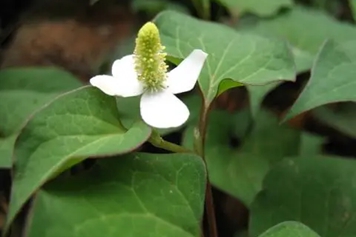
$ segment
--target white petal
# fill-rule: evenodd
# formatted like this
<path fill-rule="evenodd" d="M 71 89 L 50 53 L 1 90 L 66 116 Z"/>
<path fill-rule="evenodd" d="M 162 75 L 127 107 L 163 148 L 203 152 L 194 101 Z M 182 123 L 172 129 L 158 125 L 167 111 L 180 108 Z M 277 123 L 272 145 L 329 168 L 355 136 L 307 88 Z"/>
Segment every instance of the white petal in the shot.
<path fill-rule="evenodd" d="M 119 83 L 117 79 L 111 76 L 105 75 L 99 75 L 90 79 L 90 84 L 93 86 L 98 88 L 106 94 L 111 96 L 115 96 L 119 92 L 118 89 L 120 87 Z"/>
<path fill-rule="evenodd" d="M 133 56 L 129 55 L 130 56 L 126 56 L 119 60 L 117 60 L 113 63 L 112 70 L 113 76 L 105 76 L 103 75 L 94 77 L 89 81 L 92 85 L 97 87 L 107 94 L 113 96 L 117 96 L 128 97 L 140 95 L 143 93 L 143 86 L 141 82 L 137 80 L 137 75 L 134 69 L 134 65 Z"/>
<path fill-rule="evenodd" d="M 133 54 L 122 57 L 121 59 L 115 60 L 112 66 L 112 75 L 117 78 L 120 78 L 133 77 L 137 78 L 137 74 L 135 70 L 134 57 L 134 55 Z"/>
<path fill-rule="evenodd" d="M 168 80 L 167 80 L 170 91 L 176 94 L 192 90 L 198 78 L 208 54 L 201 50 L 196 49 L 174 69 L 168 73 Z"/>
<path fill-rule="evenodd" d="M 186 105 L 173 94 L 170 91 L 167 90 L 156 93 L 151 93 L 147 92 L 143 94 L 140 104 L 141 115 L 143 120 L 149 125 L 156 128 L 167 128 L 178 127 L 184 124 L 187 120 L 189 116 L 189 110 Z"/>
<path fill-rule="evenodd" d="M 90 84 L 98 88 L 106 94 L 112 96 L 130 97 L 140 95 L 143 93 L 143 87 L 142 83 L 138 81 L 119 79 L 111 76 L 105 75 L 99 75 L 90 79 Z"/>

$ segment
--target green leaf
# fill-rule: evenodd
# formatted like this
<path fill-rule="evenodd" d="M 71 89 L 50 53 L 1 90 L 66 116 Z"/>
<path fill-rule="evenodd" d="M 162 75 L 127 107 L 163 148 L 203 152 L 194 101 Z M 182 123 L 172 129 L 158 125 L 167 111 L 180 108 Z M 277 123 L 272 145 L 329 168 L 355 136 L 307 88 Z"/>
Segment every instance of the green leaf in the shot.
<path fill-rule="evenodd" d="M 15 68 L 13 69 L 6 69 L 0 70 L 0 130 L 3 137 L 7 137 L 17 132 L 33 112 L 56 97 L 60 94 L 79 87 L 81 84 L 74 76 L 65 71 L 54 68 Z"/>
<path fill-rule="evenodd" d="M 320 236 L 308 227 L 304 225 L 301 223 L 293 221 L 287 221 L 279 224 L 269 229 L 261 235 L 258 237 L 320 237 Z"/>
<path fill-rule="evenodd" d="M 329 41 L 325 43 L 316 59 L 315 66 L 313 67 L 311 77 L 300 95 L 286 115 L 285 120 L 289 119 L 303 112 L 328 103 L 347 101 L 356 101 L 356 82 L 355 78 L 356 68 L 356 46 L 355 48 L 356 41 L 351 41 L 343 43 L 336 43 L 332 41 Z"/>
<path fill-rule="evenodd" d="M 301 156 L 314 155 L 320 154 L 322 151 L 322 146 L 325 142 L 326 140 L 327 139 L 318 135 L 313 134 L 304 132 L 304 133 L 301 134 L 301 141 L 299 153 Z"/>
<path fill-rule="evenodd" d="M 356 39 L 356 28 L 349 24 L 340 22 L 334 19 L 322 12 L 299 7 L 296 7 L 289 11 L 274 18 L 268 19 L 261 19 L 254 25 L 242 25 L 241 31 L 243 29 L 249 32 L 288 40 L 292 47 L 296 65 L 299 72 L 309 70 L 312 66 L 316 54 L 325 40 L 330 39 L 340 42 L 344 42 L 349 40 Z"/>
<path fill-rule="evenodd" d="M 354 19 L 356 19 L 356 0 L 349 0 L 349 2 L 353 16 Z"/>
<path fill-rule="evenodd" d="M 233 129 L 231 134 L 230 135 L 234 136 L 241 141 L 246 138 L 246 137 L 249 133 L 251 129 L 251 125 L 253 121 L 252 116 L 251 118 L 251 113 L 249 109 L 242 109 L 235 113 L 232 119 L 232 124 L 231 129 Z M 224 115 L 227 116 L 229 115 Z M 231 118 L 230 116 L 230 118 L 229 121 Z"/>
<path fill-rule="evenodd" d="M 353 138 L 356 138 L 356 104 L 351 102 L 347 103 L 338 104 L 336 108 L 333 109 L 329 107 L 325 106 L 320 107 L 313 110 L 312 114 L 321 122 L 347 135 Z"/>
<path fill-rule="evenodd" d="M 15 171 L 11 195 L 10 206 L 7 223 L 9 225 L 19 210 L 32 194 L 49 179 L 69 166 L 79 162 L 88 157 L 99 156 L 107 156 L 125 153 L 133 150 L 138 147 L 147 140 L 152 130 L 146 125 L 141 122 L 135 124 L 127 131 L 123 128 L 120 122 L 115 98 L 107 96 L 96 88 L 88 86 L 67 93 L 59 97 L 34 115 L 21 132 L 16 143 L 14 153 L 15 161 Z"/>
<path fill-rule="evenodd" d="M 210 118 L 206 141 L 206 150 L 205 150 L 207 166 L 209 173 L 209 177 L 212 184 L 222 190 L 238 198 L 246 204 L 249 204 L 252 200 L 254 196 L 261 188 L 262 178 L 268 170 L 269 166 L 267 161 L 260 157 L 251 155 L 247 153 L 237 153 L 236 150 L 229 147 L 229 132 L 232 126 L 231 122 L 227 122 L 230 115 L 224 112 L 217 112 L 213 111 Z M 185 138 L 184 144 L 188 147 L 192 147 L 193 141 L 194 127 L 189 127 L 186 131 L 184 136 Z"/>
<path fill-rule="evenodd" d="M 231 14 L 236 15 L 234 16 L 239 16 L 245 13 L 252 13 L 257 15 L 263 17 L 271 16 L 275 14 L 282 8 L 287 7 L 291 7 L 294 5 L 292 0 L 271 0 L 267 1 L 253 0 L 216 0 L 226 7 L 227 7 Z"/>
<path fill-rule="evenodd" d="M 67 72 L 56 68 L 13 68 L 11 69 L 4 69 L 0 71 L 0 132 L 1 136 L 0 141 L 0 167 L 6 168 L 10 168 L 12 163 L 11 157 L 15 140 L 20 129 L 31 114 L 60 94 L 78 87 L 82 84 L 74 77 L 74 76 Z"/>
<path fill-rule="evenodd" d="M 265 159 L 272 163 L 279 162 L 284 157 L 293 155 L 298 154 L 299 150 L 301 132 L 284 125 L 280 125 L 279 119 L 270 112 L 263 110 L 262 109 L 256 118 L 254 126 L 251 132 L 244 142 L 239 151 L 253 154 L 257 156 L 261 156 Z"/>
<path fill-rule="evenodd" d="M 199 85 L 203 93 L 205 105 L 206 109 L 216 96 L 224 91 L 219 91 L 219 86 L 223 80 L 228 79 L 235 81 L 237 86 L 241 83 L 245 85 L 263 85 L 274 81 L 285 80 L 289 80 L 293 81 L 295 77 L 295 69 L 292 56 L 287 45 L 283 42 L 279 40 L 266 38 L 259 36 L 239 33 L 232 29 L 220 24 L 203 21 L 186 15 L 171 11 L 165 11 L 158 15 L 155 21 L 159 28 L 163 44 L 166 46 L 167 52 L 170 57 L 181 59 L 185 58 L 195 49 L 201 49 L 209 54 L 199 78 Z M 230 87 L 220 87 L 223 90 Z"/>
<path fill-rule="evenodd" d="M 28 230 L 28 237 L 74 237 L 81 236 L 100 237 L 104 236 L 109 237 L 127 236 L 136 237 L 148 236 L 155 237 L 169 236 L 174 237 L 200 237 L 200 222 L 203 212 L 206 174 L 204 165 L 200 157 L 188 154 L 154 154 L 134 153 L 125 156 L 101 160 L 98 165 L 88 172 L 77 176 L 55 181 L 46 186 L 37 194 L 33 207 L 33 213 Z"/>
<path fill-rule="evenodd" d="M 218 111 L 212 111 L 209 122 L 207 133 L 205 150 L 207 166 L 210 180 L 214 186 L 236 197 L 248 206 L 253 200 L 256 194 L 261 190 L 263 178 L 273 164 L 286 156 L 294 155 L 298 154 L 299 132 L 279 125 L 277 118 L 266 112 L 261 112 L 257 118 L 256 123 L 251 132 L 249 132 L 242 144 L 238 149 L 230 146 L 230 140 L 233 135 L 230 131 L 242 131 L 244 134 L 250 123 L 245 123 L 246 117 L 239 114 L 232 115 L 226 112 Z M 193 147 L 194 128 L 191 126 L 184 132 L 184 145 L 187 147 Z M 234 127 L 243 127 L 238 130 Z"/>
<path fill-rule="evenodd" d="M 223 93 L 224 92 L 230 89 L 237 87 L 243 86 L 243 84 L 230 79 L 226 79 L 220 82 L 218 90 L 218 95 L 217 93 L 216 97 Z"/>
<path fill-rule="evenodd" d="M 191 94 L 181 98 L 184 103 L 186 104 L 189 109 L 190 113 L 187 124 L 188 123 L 195 123 L 199 121 L 200 113 L 202 105 L 202 99 L 200 95 L 196 94 Z"/>
<path fill-rule="evenodd" d="M 16 138 L 17 138 L 17 134 L 4 138 L 0 138 L 0 168 L 11 168 L 12 164 L 12 155 L 15 142 Z"/>
<path fill-rule="evenodd" d="M 264 181 L 263 190 L 257 196 L 251 207 L 250 226 L 250 236 L 257 236 L 265 231 L 269 228 L 283 221 L 292 220 L 298 221 L 308 226 L 317 232 L 321 237 L 350 237 L 355 235 L 356 231 L 356 220 L 353 215 L 356 211 L 356 192 L 355 188 L 356 172 L 356 161 L 342 158 L 320 157 L 308 157 L 284 160 L 268 173 Z"/>
<path fill-rule="evenodd" d="M 246 87 L 248 91 L 249 95 L 250 105 L 252 117 L 255 118 L 257 115 L 259 111 L 261 105 L 263 101 L 267 94 L 277 87 L 282 83 L 280 82 L 274 82 L 276 83 L 271 83 L 266 85 L 258 86 L 248 86 Z"/>

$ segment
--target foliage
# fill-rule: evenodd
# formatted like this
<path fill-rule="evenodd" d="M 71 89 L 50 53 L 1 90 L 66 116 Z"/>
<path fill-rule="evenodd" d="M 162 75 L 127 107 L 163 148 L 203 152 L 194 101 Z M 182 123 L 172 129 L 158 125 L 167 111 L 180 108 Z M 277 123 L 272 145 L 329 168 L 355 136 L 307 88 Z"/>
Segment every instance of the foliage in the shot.
<path fill-rule="evenodd" d="M 355 210 L 356 204 L 356 171 L 355 152 L 352 148 L 356 137 L 356 27 L 352 20 L 346 22 L 341 20 L 320 1 L 308 6 L 299 1 L 283 0 L 258 1 L 198 0 L 176 2 L 169 0 L 144 1 L 134 0 L 129 3 L 135 12 L 144 12 L 158 27 L 171 69 L 178 65 L 195 49 L 201 49 L 208 54 L 194 91 L 180 96 L 190 111 L 190 117 L 183 126 L 165 130 L 152 128 L 143 122 L 140 116 L 140 101 L 138 97 L 128 98 L 109 96 L 90 85 L 83 85 L 73 73 L 59 67 L 19 67 L 0 70 L 0 167 L 12 173 L 11 189 L 4 231 L 8 235 L 17 217 L 24 215 L 26 222 L 25 235 L 30 237 L 121 236 L 155 236 L 200 237 L 203 230 L 206 236 L 214 237 L 215 215 L 211 208 L 211 186 L 243 204 L 249 210 L 248 230 L 236 230 L 236 236 L 263 237 L 347 237 L 356 236 Z M 225 95 L 231 104 L 239 104 L 229 95 L 243 91 L 247 92 L 247 103 L 230 109 L 219 105 Z M 334 140 L 346 141 L 351 152 L 342 150 L 336 155 L 329 152 L 326 144 Z M 121 44 L 116 55 L 123 56 L 134 49 L 134 37 L 130 36 L 127 44 Z M 347 6 L 349 19 L 355 16 L 356 1 L 350 0 Z M 208 222 L 208 229 L 201 228 L 204 217 Z M 227 11 L 226 15 L 214 11 L 218 7 Z M 294 88 L 294 94 L 286 90 L 286 84 Z M 23 209 L 31 199 L 30 211 Z M 110 63 L 117 59 L 107 55 Z M 91 7 L 96 7 L 100 3 L 94 2 Z M 344 152 L 354 157 L 344 157 Z"/>

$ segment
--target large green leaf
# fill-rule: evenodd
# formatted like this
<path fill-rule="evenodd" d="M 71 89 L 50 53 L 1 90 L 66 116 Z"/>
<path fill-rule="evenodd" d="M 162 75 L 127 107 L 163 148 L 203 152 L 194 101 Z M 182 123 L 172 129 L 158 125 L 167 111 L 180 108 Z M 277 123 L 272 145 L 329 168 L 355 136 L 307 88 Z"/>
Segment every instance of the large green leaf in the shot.
<path fill-rule="evenodd" d="M 246 87 L 248 91 L 249 95 L 249 100 L 251 111 L 251 113 L 254 118 L 256 117 L 258 113 L 262 103 L 267 94 L 277 87 L 282 83 L 280 82 L 274 82 L 276 83 L 271 83 L 266 85 L 256 86 L 248 86 Z"/>
<path fill-rule="evenodd" d="M 209 173 L 209 177 L 212 184 L 222 190 L 242 200 L 245 204 L 249 204 L 254 196 L 260 189 L 262 181 L 262 178 L 268 170 L 269 166 L 267 161 L 260 157 L 248 154 L 238 153 L 233 149 L 229 147 L 229 133 L 233 121 L 228 121 L 229 115 L 223 112 L 212 113 L 208 129 L 206 143 L 206 151 L 205 151 L 207 166 Z M 190 126 L 185 132 L 184 137 L 184 145 L 188 147 L 193 147 L 194 127 Z"/>
<path fill-rule="evenodd" d="M 15 142 L 17 135 L 13 135 L 5 138 L 0 138 L 0 168 L 11 168 L 12 164 L 12 159 L 11 159 Z"/>
<path fill-rule="evenodd" d="M 41 107 L 57 96 L 62 93 L 79 87 L 81 84 L 74 76 L 65 71 L 54 68 L 16 68 L 12 69 L 8 69 L 0 70 L 0 132 L 1 136 L 6 137 L 11 135 L 17 132 L 32 113 L 37 109 Z"/>
<path fill-rule="evenodd" d="M 308 156 L 321 154 L 322 152 L 323 144 L 325 143 L 326 139 L 327 138 L 314 134 L 308 133 L 304 132 L 306 133 L 302 133 L 300 141 L 299 154 L 299 155 L 304 156 Z"/>
<path fill-rule="evenodd" d="M 310 69 L 312 66 L 314 58 L 324 41 L 328 39 L 332 39 L 338 42 L 342 42 L 354 39 L 356 39 L 356 28 L 349 24 L 339 22 L 322 12 L 298 7 L 296 7 L 291 10 L 274 18 L 268 19 L 262 19 L 258 21 L 253 25 L 249 24 L 249 25 L 242 24 L 240 29 L 242 29 L 262 35 L 273 37 L 276 37 L 288 40 L 292 47 L 295 60 L 298 71 L 304 71 Z"/>
<path fill-rule="evenodd" d="M 207 108 L 215 97 L 229 88 L 243 84 L 250 85 L 263 85 L 274 81 L 285 80 L 294 80 L 295 76 L 295 68 L 292 55 L 286 43 L 276 39 L 270 39 L 255 35 L 245 34 L 241 34 L 230 28 L 220 24 L 203 21 L 183 14 L 171 11 L 165 11 L 158 15 L 155 21 L 159 28 L 163 43 L 166 47 L 169 58 L 178 59 L 182 59 L 186 57 L 195 49 L 201 49 L 209 54 L 199 78 L 199 84 L 204 96 L 205 104 Z M 224 87 L 220 85 L 223 81 L 229 79 L 234 81 L 227 86 L 223 83 Z"/>
<path fill-rule="evenodd" d="M 264 17 L 273 15 L 277 13 L 281 8 L 288 7 L 292 7 L 293 5 L 293 0 L 270 0 L 266 1 L 254 0 L 215 0 L 227 7 L 232 14 L 237 16 L 241 15 L 245 13 L 251 13 Z"/>
<path fill-rule="evenodd" d="M 308 226 L 317 232 L 321 237 L 350 237 L 355 236 L 356 230 L 356 220 L 354 215 L 356 211 L 356 192 L 355 188 L 356 182 L 356 161 L 341 158 L 321 157 L 306 157 L 297 159 L 288 159 L 280 163 L 273 169 L 269 172 L 264 181 L 263 190 L 257 196 L 251 207 L 250 226 L 250 233 L 252 237 L 257 236 L 265 231 L 269 228 L 283 221 L 292 220 L 298 221 Z"/>
<path fill-rule="evenodd" d="M 12 162 L 11 157 L 13 149 L 14 141 L 21 127 L 33 112 L 60 94 L 78 87 L 82 84 L 74 77 L 74 76 L 65 71 L 54 68 L 13 68 L 0 70 L 0 155 L 0 167 L 7 168 L 11 167 Z"/>
<path fill-rule="evenodd" d="M 333 108 L 325 106 L 320 107 L 313 110 L 312 114 L 321 122 L 347 135 L 353 138 L 356 138 L 356 103 L 351 102 L 349 103 L 338 104 L 336 108 Z"/>
<path fill-rule="evenodd" d="M 291 128 L 287 126 L 283 126 L 279 124 L 279 119 L 274 115 L 267 111 L 262 110 L 256 118 L 254 126 L 250 134 L 244 141 L 242 145 L 239 150 L 240 152 L 244 152 L 259 156 L 268 161 L 272 164 L 279 161 L 283 158 L 287 156 L 295 155 L 299 153 L 300 140 L 301 136 L 301 132 Z"/>
<path fill-rule="evenodd" d="M 238 198 L 247 205 L 251 203 L 257 193 L 261 190 L 263 178 L 273 164 L 286 156 L 294 155 L 298 154 L 300 133 L 285 126 L 278 126 L 278 119 L 264 111 L 260 113 L 252 130 L 245 138 L 238 149 L 230 146 L 230 138 L 233 136 L 232 131 L 244 131 L 250 124 L 245 122 L 245 116 L 233 115 L 226 112 L 218 111 L 213 111 L 211 115 L 207 133 L 205 151 L 209 177 L 213 185 L 226 192 Z M 184 145 L 188 147 L 193 147 L 194 128 L 190 127 L 185 131 L 184 138 Z M 235 129 L 234 126 L 239 127 L 242 125 L 246 128 Z"/>
<path fill-rule="evenodd" d="M 77 176 L 54 181 L 48 185 L 38 193 L 33 205 L 33 212 L 28 230 L 28 237 L 75 237 L 79 236 L 96 237 L 114 237 L 123 236 L 140 237 L 144 236 L 159 237 L 165 236 L 174 237 L 200 237 L 200 222 L 203 212 L 206 174 L 204 165 L 201 158 L 194 155 L 184 154 L 154 154 L 134 153 L 128 155 L 103 160 L 92 170 Z"/>
<path fill-rule="evenodd" d="M 34 192 L 46 181 L 61 171 L 82 160 L 88 157 L 95 156 L 105 156 L 125 153 L 135 149 L 148 139 L 150 135 L 151 129 L 140 121 L 126 131 L 122 126 L 120 122 L 115 98 L 106 95 L 97 89 L 89 86 L 65 94 L 59 97 L 34 115 L 21 132 L 16 142 L 14 154 L 15 160 L 15 170 L 11 196 L 10 207 L 7 222 L 9 225 L 22 206 Z"/>
<path fill-rule="evenodd" d="M 331 41 L 327 41 L 320 51 L 312 71 L 311 77 L 297 100 L 293 105 L 287 114 L 285 119 L 289 119 L 303 112 L 328 103 L 347 101 L 356 101 L 356 76 L 355 78 L 356 70 L 356 46 L 355 48 L 356 41 L 351 41 L 342 43 L 338 43 Z"/>
<path fill-rule="evenodd" d="M 279 224 L 273 227 L 272 227 L 258 237 L 320 237 L 320 236 L 308 227 L 304 225 L 301 223 L 293 221 L 287 221 Z"/>

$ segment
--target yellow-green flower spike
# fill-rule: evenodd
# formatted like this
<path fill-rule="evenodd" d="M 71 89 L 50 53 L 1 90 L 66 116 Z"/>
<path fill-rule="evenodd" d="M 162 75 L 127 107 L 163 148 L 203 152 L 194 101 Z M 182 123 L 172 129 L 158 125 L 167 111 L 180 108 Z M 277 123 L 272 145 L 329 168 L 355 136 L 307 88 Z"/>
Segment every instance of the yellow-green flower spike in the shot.
<path fill-rule="evenodd" d="M 166 54 L 163 52 L 164 48 L 161 44 L 161 42 L 158 29 L 154 23 L 148 22 L 139 30 L 138 35 L 136 39 L 136 46 L 134 51 L 135 59 L 135 69 L 138 75 L 138 79 L 143 83 L 148 90 L 156 91 L 164 88 L 165 84 L 167 68 L 165 61 Z"/>

